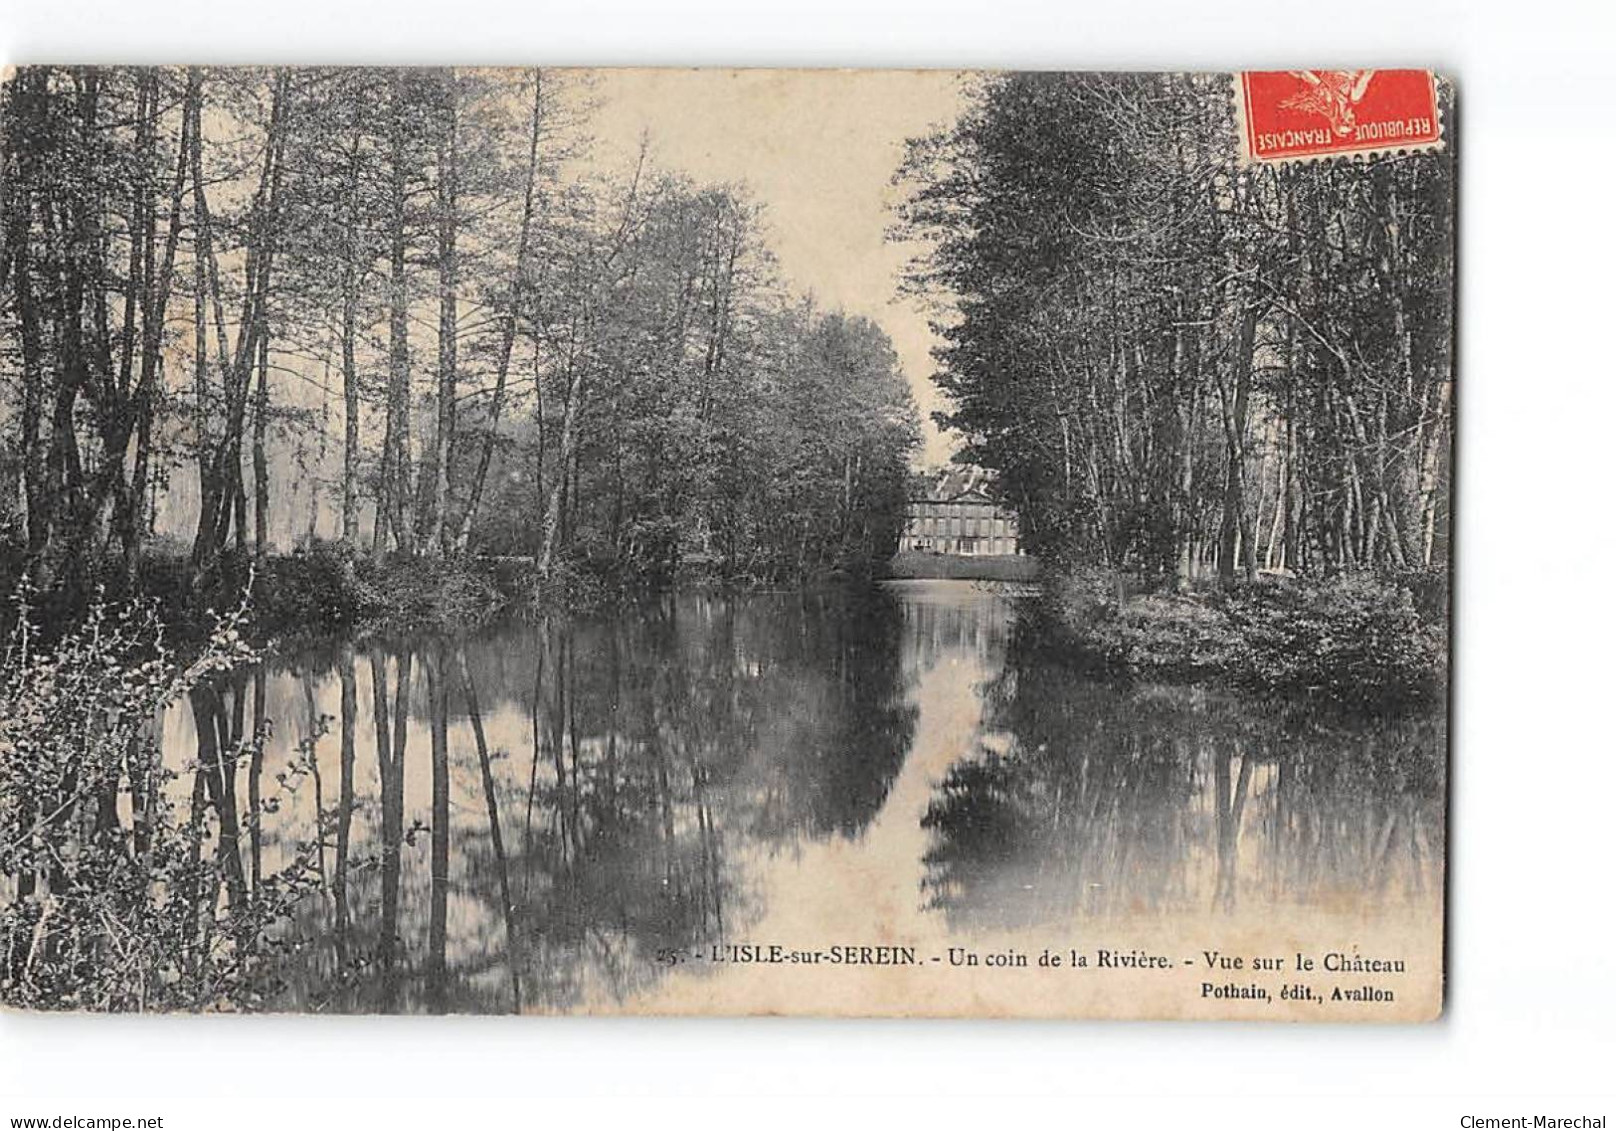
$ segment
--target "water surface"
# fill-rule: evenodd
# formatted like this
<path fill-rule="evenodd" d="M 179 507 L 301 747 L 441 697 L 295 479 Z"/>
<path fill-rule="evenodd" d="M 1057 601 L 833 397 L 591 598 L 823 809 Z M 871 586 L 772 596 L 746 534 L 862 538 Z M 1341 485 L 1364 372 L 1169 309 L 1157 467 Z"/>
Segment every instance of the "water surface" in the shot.
<path fill-rule="evenodd" d="M 177 764 L 261 726 L 271 732 L 262 757 L 235 765 L 235 802 L 277 797 L 276 811 L 243 834 L 241 873 L 250 884 L 316 838 L 329 893 L 304 905 L 300 952 L 278 1007 L 297 1010 L 457 1011 L 813 1008 L 822 972 L 778 976 L 711 960 L 726 945 L 911 945 L 924 957 L 964 945 L 1033 952 L 1044 939 L 1189 939 L 1187 932 L 1311 921 L 1440 928 L 1445 740 L 1442 717 L 1349 721 L 1182 688 L 1130 686 L 1079 676 L 1018 644 L 1010 598 L 977 582 L 894 582 L 873 593 L 682 595 L 607 615 L 497 626 L 465 639 L 417 638 L 330 648 L 276 659 L 165 719 L 165 753 Z M 932 992 L 903 971 L 843 968 L 831 993 L 875 1008 L 870 993 L 904 1003 Z M 280 784 L 276 773 L 300 761 L 309 771 Z"/>

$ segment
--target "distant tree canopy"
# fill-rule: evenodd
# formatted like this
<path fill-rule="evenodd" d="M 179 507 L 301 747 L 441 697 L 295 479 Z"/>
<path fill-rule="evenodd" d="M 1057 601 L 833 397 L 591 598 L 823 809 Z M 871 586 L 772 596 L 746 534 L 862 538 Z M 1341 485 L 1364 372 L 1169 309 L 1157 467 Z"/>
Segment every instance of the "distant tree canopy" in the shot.
<path fill-rule="evenodd" d="M 728 575 L 776 578 L 865 565 L 895 545 L 907 456 L 918 432 L 913 408 L 886 335 L 865 320 L 820 312 L 786 292 L 766 250 L 760 209 L 735 188 L 698 185 L 651 168 L 647 160 L 618 180 L 581 171 L 588 100 L 551 72 L 337 68 L 27 68 L 0 91 L 0 527 L 9 562 L 42 587 L 138 573 L 158 534 L 179 538 L 198 582 L 236 576 L 250 559 L 322 536 L 356 551 L 439 557 L 484 551 L 532 554 L 544 572 L 579 563 L 655 575 L 697 558 Z"/>
<path fill-rule="evenodd" d="M 1445 568 L 1452 383 L 1453 174 L 1450 154 L 1424 153 L 1350 162 L 1239 167 L 1228 75 L 1014 74 L 980 80 L 970 107 L 952 128 L 911 142 L 900 181 L 909 187 L 897 232 L 930 245 L 911 270 L 910 285 L 958 300 L 958 318 L 943 324 L 937 381 L 953 403 L 941 421 L 966 439 L 965 458 L 997 470 L 1031 551 L 1052 560 L 1107 565 L 1163 583 L 1215 572 L 1225 580 L 1269 567 L 1311 572 Z"/>

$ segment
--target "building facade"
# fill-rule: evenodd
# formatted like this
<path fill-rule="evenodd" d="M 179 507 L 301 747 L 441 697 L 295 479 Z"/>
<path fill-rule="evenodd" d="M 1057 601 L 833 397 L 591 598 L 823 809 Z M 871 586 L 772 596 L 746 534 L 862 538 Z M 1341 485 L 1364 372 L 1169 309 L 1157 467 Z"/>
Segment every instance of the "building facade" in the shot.
<path fill-rule="evenodd" d="M 906 525 L 900 541 L 900 551 L 966 556 L 1019 556 L 1021 552 L 1015 515 L 997 504 L 987 491 L 990 479 L 979 467 L 951 468 L 927 479 L 923 488 L 909 500 Z"/>

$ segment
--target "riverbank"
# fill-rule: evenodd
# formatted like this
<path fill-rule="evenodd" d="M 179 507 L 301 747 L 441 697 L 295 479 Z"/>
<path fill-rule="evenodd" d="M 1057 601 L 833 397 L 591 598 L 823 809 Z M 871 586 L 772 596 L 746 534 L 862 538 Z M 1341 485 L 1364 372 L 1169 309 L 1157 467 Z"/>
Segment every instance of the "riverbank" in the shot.
<path fill-rule="evenodd" d="M 112 607 L 150 605 L 171 640 L 182 647 L 207 639 L 221 613 L 244 606 L 240 629 L 253 644 L 297 646 L 337 638 L 421 633 L 454 634 L 474 630 L 496 620 L 597 611 L 670 590 L 738 592 L 868 585 L 885 574 L 882 569 L 828 571 L 792 579 L 726 576 L 713 559 L 692 559 L 661 578 L 615 571 L 609 565 L 562 563 L 545 573 L 530 556 L 413 557 L 354 553 L 335 543 L 320 543 L 286 554 L 271 555 L 256 565 L 228 558 L 207 585 L 197 586 L 187 553 L 157 548 L 145 556 L 133 578 L 112 562 L 56 584 L 47 592 L 27 593 L 34 626 L 49 638 L 79 623 L 98 601 Z M 0 575 L 9 593 L 20 594 L 21 558 L 12 554 L 0 561 Z M 7 631 L 17 608 L 14 602 L 4 618 Z"/>
<path fill-rule="evenodd" d="M 344 554 L 338 546 L 321 546 L 318 550 L 271 559 L 252 589 L 252 627 L 264 638 L 296 638 L 367 633 L 462 632 L 498 619 L 596 612 L 671 591 L 743 592 L 868 586 L 878 576 L 875 571 L 824 571 L 789 579 L 726 575 L 712 559 L 692 559 L 662 575 L 629 574 L 604 563 L 561 563 L 546 574 L 530 556 L 470 556 L 454 559 Z"/>
<path fill-rule="evenodd" d="M 895 555 L 887 564 L 885 578 L 896 580 L 968 580 L 1030 582 L 1038 577 L 1038 562 L 1031 557 L 1004 555 L 971 557 L 907 551 Z"/>
<path fill-rule="evenodd" d="M 312 551 L 272 558 L 252 587 L 253 629 L 262 636 L 280 638 L 307 635 L 351 634 L 367 630 L 390 632 L 451 632 L 474 628 L 500 615 L 522 615 L 559 607 L 587 608 L 604 602 L 606 595 L 599 581 L 568 571 L 556 571 L 546 579 L 530 559 L 467 557 L 455 559 L 350 554 L 336 546 L 322 545 Z"/>
<path fill-rule="evenodd" d="M 245 605 L 241 629 L 256 645 L 278 640 L 295 642 L 376 632 L 459 631 L 474 628 L 498 616 L 595 607 L 611 598 L 602 579 L 561 568 L 544 577 L 531 559 L 476 557 L 453 559 L 352 553 L 333 543 L 319 543 L 310 549 L 269 556 L 258 564 L 227 558 L 206 583 L 198 585 L 187 553 L 158 546 L 144 557 L 133 575 L 111 562 L 62 579 L 47 590 L 26 593 L 34 624 L 48 636 L 67 631 L 99 601 L 113 607 L 150 604 L 170 639 L 181 645 L 204 640 L 216 624 L 218 614 Z M 14 554 L 0 571 L 9 594 L 21 594 L 21 564 Z M 7 625 L 17 609 L 7 609 Z"/>
<path fill-rule="evenodd" d="M 1029 599 L 1019 621 L 1033 644 L 1064 664 L 1117 675 L 1174 682 L 1213 683 L 1249 691 L 1326 701 L 1348 707 L 1395 711 L 1439 703 L 1447 689 L 1446 579 L 1424 574 L 1400 578 L 1356 574 L 1325 581 L 1272 577 L 1232 588 L 1178 593 L 1130 593 L 1115 575 L 1097 570 L 1046 576 L 1038 596 Z"/>

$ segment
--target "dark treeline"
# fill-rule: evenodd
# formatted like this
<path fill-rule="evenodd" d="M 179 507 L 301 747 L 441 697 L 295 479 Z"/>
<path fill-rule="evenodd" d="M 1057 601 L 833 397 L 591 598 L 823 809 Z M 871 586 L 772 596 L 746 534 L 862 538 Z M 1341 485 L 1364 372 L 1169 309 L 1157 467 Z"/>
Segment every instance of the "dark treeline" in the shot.
<path fill-rule="evenodd" d="M 618 178 L 586 172 L 588 91 L 581 81 L 543 71 L 24 67 L 0 96 L 0 225 L 0 516 L 12 569 L 43 589 L 138 576 L 151 560 L 181 558 L 192 582 L 238 579 L 245 563 L 321 539 L 360 553 L 443 559 L 479 552 L 531 556 L 541 576 L 578 565 L 659 578 L 692 558 L 729 577 L 779 579 L 865 565 L 889 552 L 901 510 L 914 413 L 886 336 L 868 321 L 819 312 L 784 289 L 772 267 L 759 208 L 735 187 L 699 185 L 655 169 L 645 155 Z"/>
<path fill-rule="evenodd" d="M 959 317 L 945 326 L 938 380 L 954 401 L 946 422 L 967 437 L 966 458 L 997 470 L 1029 548 L 1048 561 L 1108 566 L 1160 586 L 1213 575 L 1226 582 L 1267 569 L 1317 575 L 1445 569 L 1452 384 L 1453 165 L 1445 152 L 1348 162 L 1239 167 L 1230 76 L 1019 74 L 983 79 L 971 107 L 951 129 L 911 143 L 901 231 L 932 242 L 911 283 L 959 297 Z"/>

